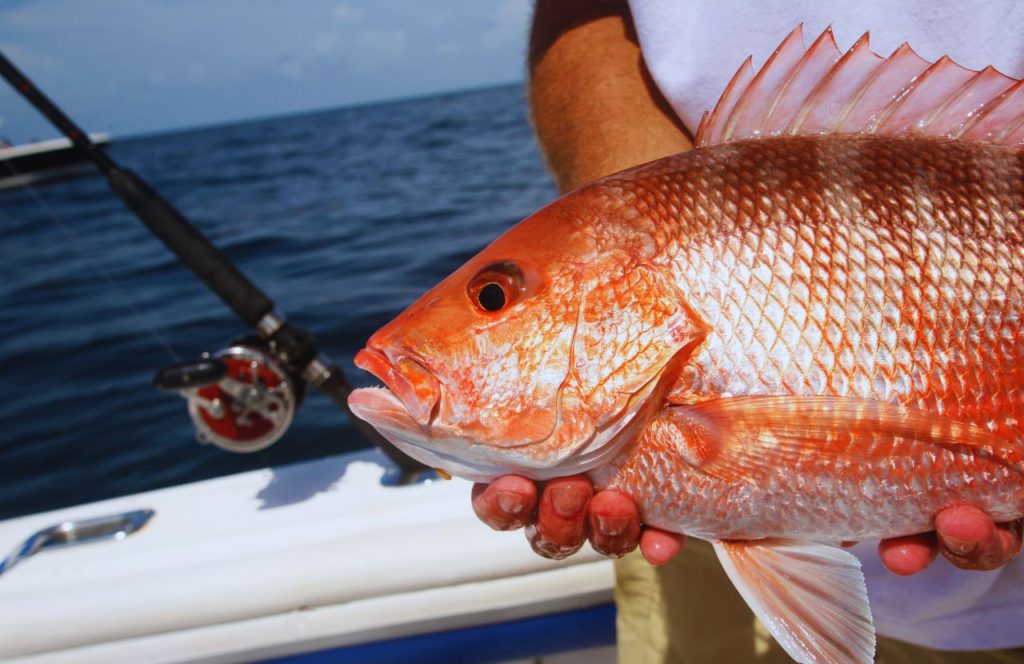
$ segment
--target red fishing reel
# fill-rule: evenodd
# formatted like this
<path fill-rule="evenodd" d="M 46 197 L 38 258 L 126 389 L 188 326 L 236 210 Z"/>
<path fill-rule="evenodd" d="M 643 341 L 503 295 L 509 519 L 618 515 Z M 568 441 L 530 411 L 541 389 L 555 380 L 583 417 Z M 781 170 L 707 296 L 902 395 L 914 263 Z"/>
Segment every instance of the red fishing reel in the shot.
<path fill-rule="evenodd" d="M 212 444 L 231 452 L 252 452 L 264 449 L 279 439 L 289 427 L 304 390 L 304 381 L 290 375 L 268 352 L 260 340 L 245 339 L 211 356 L 205 354 L 199 361 L 176 364 L 161 370 L 154 381 L 160 389 L 177 392 L 186 399 L 199 442 Z"/>

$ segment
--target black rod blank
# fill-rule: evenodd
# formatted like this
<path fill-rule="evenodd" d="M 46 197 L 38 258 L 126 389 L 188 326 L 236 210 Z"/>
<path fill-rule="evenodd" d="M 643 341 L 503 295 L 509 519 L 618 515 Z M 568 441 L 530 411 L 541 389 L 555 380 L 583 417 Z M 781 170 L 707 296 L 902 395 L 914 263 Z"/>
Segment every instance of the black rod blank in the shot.
<path fill-rule="evenodd" d="M 243 274 L 184 217 L 174 206 L 134 173 L 121 167 L 101 149 L 16 67 L 0 52 L 0 74 L 46 117 L 52 123 L 71 140 L 76 148 L 87 157 L 107 176 L 110 188 L 162 242 L 248 325 L 256 326 L 262 318 L 273 310 L 274 303 Z"/>
<path fill-rule="evenodd" d="M 122 168 L 100 148 L 20 71 L 0 51 L 0 74 L 59 130 L 71 140 L 76 149 L 91 160 L 108 179 L 109 187 L 143 223 L 247 325 L 255 327 L 275 308 L 273 302 L 168 201 L 132 171 Z M 357 430 L 379 447 L 398 465 L 405 479 L 425 467 L 398 450 L 371 427 L 352 415 L 347 406 L 347 396 L 353 390 L 340 369 L 329 365 L 329 378 L 316 387 L 337 402 L 350 417 Z M 298 374 L 318 355 L 310 336 L 307 343 L 297 343 L 300 357 L 288 357 L 286 364 Z M 283 320 L 283 325 L 268 339 L 274 347 L 284 338 L 303 334 Z"/>
<path fill-rule="evenodd" d="M 117 165 L 89 139 L 88 135 L 77 126 L 8 59 L 0 51 L 0 74 L 27 100 L 63 134 L 69 138 L 80 152 L 89 158 L 107 176 Z"/>
<path fill-rule="evenodd" d="M 115 168 L 108 175 L 108 181 L 111 189 L 147 227 L 243 321 L 254 328 L 274 307 L 274 303 L 168 201 L 130 170 Z"/>

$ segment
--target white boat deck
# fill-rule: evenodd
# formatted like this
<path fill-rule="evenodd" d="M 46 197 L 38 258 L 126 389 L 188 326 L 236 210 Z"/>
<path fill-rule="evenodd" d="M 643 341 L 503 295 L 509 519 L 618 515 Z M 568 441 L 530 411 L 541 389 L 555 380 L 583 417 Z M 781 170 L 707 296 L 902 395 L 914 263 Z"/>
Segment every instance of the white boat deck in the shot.
<path fill-rule="evenodd" d="M 0 660 L 16 662 L 118 662 L 247 661 L 519 618 L 607 603 L 611 598 L 613 575 L 610 563 L 588 550 L 563 562 L 547 561 L 532 553 L 520 533 L 491 532 L 475 518 L 469 504 L 470 483 L 454 480 L 394 488 L 380 486 L 383 468 L 376 452 L 368 452 L 247 473 L 0 522 L 0 556 L 12 550 L 34 532 L 69 519 L 89 518 L 146 507 L 157 512 L 146 528 L 126 538 L 41 551 L 0 576 Z"/>

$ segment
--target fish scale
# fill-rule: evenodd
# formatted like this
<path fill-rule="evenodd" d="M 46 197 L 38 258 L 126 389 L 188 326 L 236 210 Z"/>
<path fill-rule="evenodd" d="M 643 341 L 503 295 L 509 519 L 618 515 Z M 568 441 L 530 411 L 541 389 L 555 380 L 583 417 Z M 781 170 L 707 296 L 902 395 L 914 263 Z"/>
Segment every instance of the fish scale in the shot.
<path fill-rule="evenodd" d="M 630 495 L 641 507 L 643 520 L 651 525 L 708 539 L 758 539 L 770 537 L 806 538 L 817 541 L 882 538 L 930 530 L 933 515 L 943 508 L 955 504 L 980 505 L 996 519 L 1008 520 L 1020 514 L 1024 499 L 1019 462 L 1010 468 L 1003 459 L 985 459 L 969 453 L 927 453 L 920 459 L 902 459 L 902 465 L 892 466 L 889 456 L 854 466 L 827 457 L 809 458 L 799 466 L 781 466 L 754 482 L 747 479 L 724 481 L 707 475 L 685 460 L 686 439 L 676 428 L 657 420 L 645 432 L 633 448 L 593 475 L 598 483 Z M 895 455 L 903 440 L 885 441 Z M 662 478 L 662 482 L 651 482 L 652 477 Z"/>
<path fill-rule="evenodd" d="M 694 308 L 711 330 L 672 394 L 678 403 L 757 394 L 854 397 L 890 401 L 980 425 L 1020 446 L 1024 416 L 1024 338 L 1017 323 L 1024 304 L 1024 245 L 1014 223 L 1023 208 L 1021 154 L 1004 148 L 973 146 L 935 139 L 804 137 L 734 144 L 679 164 L 661 161 L 639 176 L 638 198 L 648 194 L 660 206 L 681 209 L 679 216 L 662 221 L 688 242 L 671 265 L 684 291 L 693 295 Z M 910 468 L 897 479 L 883 466 L 855 468 L 861 492 L 831 493 L 843 468 L 780 469 L 777 477 L 739 499 L 736 492 L 748 482 L 718 482 L 688 465 L 668 442 L 655 426 L 613 466 L 620 468 L 618 477 L 602 470 L 599 481 L 634 495 L 651 524 L 679 531 L 745 539 L 771 536 L 876 537 L 924 531 L 939 508 L 960 502 L 978 505 L 993 514 L 1018 515 L 1022 509 L 1020 478 L 998 461 L 941 455 L 931 463 Z M 708 181 L 724 170 L 740 181 L 769 173 L 780 196 L 804 204 L 780 218 L 757 201 L 699 209 L 676 193 L 696 188 L 673 180 Z M 830 477 L 804 494 L 850 518 L 822 521 L 819 512 L 792 501 L 792 472 Z M 853 503 L 890 504 L 900 509 L 865 519 Z M 996 287 L 985 295 L 960 286 L 965 265 L 973 279 Z M 863 196 L 884 184 L 905 193 L 902 197 Z M 671 478 L 672 484 L 648 495 L 650 477 Z M 863 490 L 884 482 L 887 500 Z M 973 480 L 977 472 L 993 479 L 983 485 Z M 1006 233 L 990 223 L 1005 218 Z M 708 502 L 716 519 L 706 523 Z"/>
<path fill-rule="evenodd" d="M 1010 186 L 1024 177 L 1020 154 L 1003 148 L 974 146 L 930 139 L 826 138 L 800 137 L 727 146 L 723 155 L 704 153 L 681 164 L 659 162 L 637 178 L 636 199 L 650 195 L 644 209 L 676 207 L 680 214 L 660 221 L 682 239 L 682 250 L 660 255 L 711 331 L 673 395 L 686 400 L 745 394 L 835 395 L 890 400 L 983 424 L 996 419 L 996 428 L 1019 440 L 1024 430 L 1007 420 L 1024 420 L 1024 339 L 1018 323 L 1024 300 L 1024 243 L 1014 224 L 1024 205 L 1023 192 Z M 791 200 L 806 202 L 797 213 L 779 217 L 738 213 L 742 206 L 697 207 L 678 193 L 691 188 L 672 180 L 710 180 L 709 171 L 725 171 L 752 178 L 777 169 L 791 169 L 788 177 L 773 176 L 778 191 Z M 862 190 L 905 179 L 906 195 L 929 201 L 930 205 L 881 203 L 869 211 Z M 964 159 L 970 159 L 977 183 L 963 183 L 959 175 Z M 987 294 L 961 284 L 962 274 L 993 287 Z M 807 380 L 812 364 L 833 380 Z M 825 187 L 837 205 L 828 205 L 820 184 L 828 181 L 848 183 Z M 987 220 L 1006 217 L 1007 232 L 999 233 Z M 755 161 L 763 166 L 746 175 L 739 169 Z M 841 215 L 837 210 L 860 211 L 854 216 Z M 675 245 L 663 240 L 659 246 L 669 250 Z M 624 196 L 621 205 L 632 205 L 631 196 Z"/>

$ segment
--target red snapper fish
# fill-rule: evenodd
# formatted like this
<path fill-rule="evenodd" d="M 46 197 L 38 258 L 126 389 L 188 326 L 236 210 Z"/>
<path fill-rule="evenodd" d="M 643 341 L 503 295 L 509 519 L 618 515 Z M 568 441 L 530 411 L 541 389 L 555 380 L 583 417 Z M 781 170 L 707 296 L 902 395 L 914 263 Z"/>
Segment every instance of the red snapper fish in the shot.
<path fill-rule="evenodd" d="M 756 75 L 748 58 L 696 134 L 695 149 L 601 179 L 558 199 L 511 229 L 372 336 L 355 361 L 388 386 L 354 391 L 351 409 L 409 455 L 450 474 L 482 482 L 513 472 L 540 480 L 584 472 L 600 487 L 624 492 L 636 500 L 645 523 L 710 540 L 739 592 L 788 653 L 800 661 L 871 662 L 876 638 L 858 559 L 833 543 L 928 532 L 938 511 L 956 504 L 974 505 L 1001 522 L 1024 516 L 1024 160 L 1024 95 L 1022 84 L 994 70 L 970 71 L 945 58 L 929 64 L 905 45 L 885 59 L 870 50 L 867 35 L 841 54 L 829 29 L 806 49 L 798 27 Z"/>

